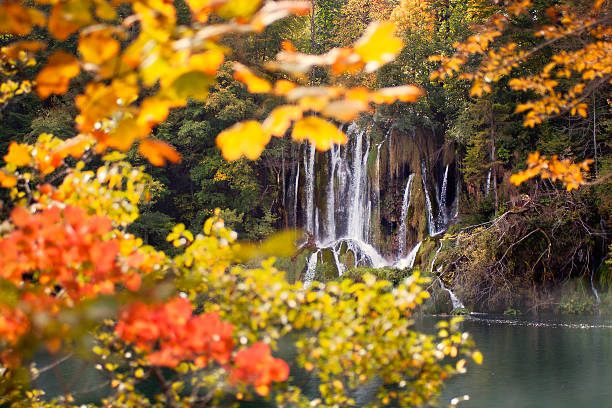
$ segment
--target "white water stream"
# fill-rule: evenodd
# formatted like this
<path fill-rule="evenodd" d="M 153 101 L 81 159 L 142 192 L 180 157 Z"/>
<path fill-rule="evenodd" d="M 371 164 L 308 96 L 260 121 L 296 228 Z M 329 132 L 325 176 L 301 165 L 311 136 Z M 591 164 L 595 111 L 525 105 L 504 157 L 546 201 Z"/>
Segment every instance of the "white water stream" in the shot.
<path fill-rule="evenodd" d="M 414 176 L 414 174 L 411 174 L 408 179 L 404 192 L 402 204 L 400 226 L 398 236 L 398 242 L 399 248 L 398 255 L 401 256 L 403 255 L 406 249 L 406 220 L 408 213 L 408 209 L 410 205 L 411 194 Z"/>

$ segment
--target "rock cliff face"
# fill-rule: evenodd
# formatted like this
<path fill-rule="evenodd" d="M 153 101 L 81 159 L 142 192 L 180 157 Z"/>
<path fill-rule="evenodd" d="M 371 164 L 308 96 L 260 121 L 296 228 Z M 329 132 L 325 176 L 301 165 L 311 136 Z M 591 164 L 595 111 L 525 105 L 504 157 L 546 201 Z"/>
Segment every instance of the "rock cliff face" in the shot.
<path fill-rule="evenodd" d="M 324 256 L 334 263 L 339 274 L 345 266 L 389 266 L 406 259 L 414 247 L 426 237 L 437 235 L 444 231 L 458 214 L 460 185 L 454 158 L 454 152 L 444 146 L 444 140 L 428 129 L 418 128 L 403 130 L 395 129 L 392 124 L 383 125 L 372 122 L 345 125 L 350 141 L 344 146 L 334 146 L 329 152 L 317 152 L 311 145 L 303 145 L 292 152 L 292 166 L 286 174 L 283 193 L 284 206 L 287 210 L 289 223 L 311 234 L 321 251 L 320 262 Z M 325 249 L 331 252 L 325 256 Z"/>

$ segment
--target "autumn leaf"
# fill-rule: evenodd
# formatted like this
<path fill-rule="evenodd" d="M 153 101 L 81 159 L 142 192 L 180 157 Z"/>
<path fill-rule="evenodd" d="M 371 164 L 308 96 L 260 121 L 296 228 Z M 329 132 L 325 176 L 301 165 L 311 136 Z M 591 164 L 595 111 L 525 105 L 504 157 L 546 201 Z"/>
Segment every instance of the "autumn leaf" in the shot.
<path fill-rule="evenodd" d="M 293 105 L 286 105 L 275 108 L 263 123 L 263 128 L 272 135 L 278 137 L 282 137 L 290 127 L 293 121 L 298 120 L 302 118 L 303 113 L 301 108 Z"/>
<path fill-rule="evenodd" d="M 45 99 L 53 93 L 58 94 L 62 94 L 66 92 L 69 85 L 70 79 L 78 75 L 80 70 L 78 60 L 72 55 L 62 51 L 57 51 L 50 56 L 46 66 L 39 73 L 36 78 L 38 96 Z"/>
<path fill-rule="evenodd" d="M 424 95 L 424 91 L 418 87 L 413 85 L 403 85 L 405 86 L 392 87 L 379 89 L 378 91 L 372 93 L 371 98 L 374 103 L 381 104 L 379 103 L 389 104 L 396 101 L 407 102 L 415 102 L 420 96 Z"/>
<path fill-rule="evenodd" d="M 139 152 L 151 162 L 154 166 L 164 166 L 167 161 L 174 163 L 180 162 L 180 155 L 173 147 L 163 141 L 152 139 L 145 139 L 139 143 Z"/>
<path fill-rule="evenodd" d="M 61 41 L 66 40 L 69 36 L 77 31 L 82 27 L 90 24 L 93 20 L 89 9 L 90 5 L 89 1 L 75 0 L 70 0 L 63 2 L 57 2 L 53 7 L 49 16 L 48 27 L 49 32 L 56 38 Z"/>
<path fill-rule="evenodd" d="M 270 133 L 264 129 L 260 123 L 256 121 L 248 121 L 239 123 L 220 133 L 216 139 L 216 144 L 220 149 L 224 158 L 231 161 L 239 159 L 243 155 L 252 160 L 256 159 L 260 156 L 271 137 Z"/>
<path fill-rule="evenodd" d="M 382 23 L 376 22 L 370 24 L 361 38 L 355 43 L 354 50 L 366 63 L 365 70 L 368 72 L 372 72 L 382 65 L 395 59 L 403 47 L 403 41 L 394 35 L 395 29 L 394 23 L 388 22 Z"/>
<path fill-rule="evenodd" d="M 153 126 L 165 120 L 168 115 L 172 104 L 168 101 L 157 97 L 150 97 L 144 99 L 141 104 L 137 120 L 138 126 L 150 129 Z"/>
<path fill-rule="evenodd" d="M 222 3 L 215 10 L 218 15 L 226 19 L 231 19 L 235 18 L 244 19 L 251 17 L 260 7 L 262 0 L 225 0 L 217 3 Z"/>
<path fill-rule="evenodd" d="M 189 66 L 192 68 L 197 69 L 211 76 L 215 76 L 219 68 L 224 61 L 225 55 L 219 50 L 210 50 L 203 53 L 197 54 L 191 56 L 189 62 Z"/>
<path fill-rule="evenodd" d="M 307 140 L 319 150 L 324 151 L 328 150 L 334 144 L 344 144 L 348 141 L 346 135 L 333 124 L 315 116 L 310 116 L 301 120 L 295 124 L 292 134 L 292 138 L 297 141 Z"/>
<path fill-rule="evenodd" d="M 8 164 L 14 165 L 16 167 L 21 167 L 29 165 L 31 160 L 30 149 L 27 145 L 21 144 L 14 142 L 10 142 L 8 154 L 4 156 L 4 161 Z"/>
<path fill-rule="evenodd" d="M 165 95 L 174 100 L 178 100 L 181 104 L 189 98 L 191 98 L 202 101 L 206 100 L 209 92 L 209 88 L 214 82 L 214 77 L 206 74 L 199 70 L 197 71 L 192 71 L 181 74 L 178 78 L 175 79 L 170 88 L 167 89 Z"/>
<path fill-rule="evenodd" d="M 248 91 L 251 93 L 265 93 L 269 92 L 272 88 L 270 82 L 255 75 L 245 66 L 239 63 L 235 63 L 233 66 L 234 71 L 234 78 L 239 81 L 247 85 Z"/>
<path fill-rule="evenodd" d="M 13 34 L 19 36 L 23 36 L 29 34 L 33 26 L 36 25 L 43 26 L 45 23 L 45 16 L 38 10 L 31 8 L 27 8 L 15 1 L 4 1 L 0 6 L 0 33 Z"/>
<path fill-rule="evenodd" d="M 10 59 L 18 60 L 21 52 L 35 52 L 46 48 L 46 44 L 42 42 L 38 41 L 17 41 L 1 48 L 1 53 Z"/>
<path fill-rule="evenodd" d="M 297 87 L 298 86 L 294 83 L 290 81 L 286 80 L 280 80 L 275 82 L 274 89 L 274 94 L 277 95 L 282 96 L 286 95 L 291 91 Z"/>
<path fill-rule="evenodd" d="M 122 151 L 128 150 L 136 139 L 139 139 L 146 136 L 146 134 L 142 134 L 139 130 L 137 120 L 133 118 L 128 117 L 121 120 L 115 129 L 111 132 L 105 135 L 106 137 L 101 141 L 101 145 L 119 149 Z"/>
<path fill-rule="evenodd" d="M 84 153 L 93 143 L 93 139 L 89 137 L 83 135 L 79 135 L 72 138 L 65 140 L 63 143 L 53 150 L 53 153 L 58 155 L 63 158 L 64 158 L 70 155 L 75 158 L 80 158 Z"/>
<path fill-rule="evenodd" d="M 78 48 L 82 56 L 84 61 L 99 65 L 110 59 L 118 54 L 120 48 L 120 44 L 116 39 L 112 37 L 111 29 L 105 28 L 103 29 L 95 30 L 81 33 Z"/>
<path fill-rule="evenodd" d="M 365 102 L 352 99 L 345 99 L 331 102 L 325 106 L 321 113 L 326 116 L 341 122 L 349 122 L 355 119 L 359 113 L 369 110 L 369 105 Z"/>
<path fill-rule="evenodd" d="M 17 185 L 17 178 L 12 175 L 10 175 L 5 172 L 1 170 L 0 171 L 0 186 L 7 188 L 11 188 Z"/>

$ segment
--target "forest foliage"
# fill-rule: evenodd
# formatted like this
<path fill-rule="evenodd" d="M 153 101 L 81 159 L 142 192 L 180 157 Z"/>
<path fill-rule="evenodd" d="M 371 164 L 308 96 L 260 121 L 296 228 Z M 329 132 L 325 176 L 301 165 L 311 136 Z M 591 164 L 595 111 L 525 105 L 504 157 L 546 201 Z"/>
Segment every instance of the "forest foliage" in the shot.
<path fill-rule="evenodd" d="M 470 337 L 458 330 L 457 321 L 441 322 L 438 334 L 426 335 L 412 331 L 412 312 L 429 294 L 421 288 L 426 281 L 416 273 L 396 286 L 368 275 L 358 284 L 349 280 L 303 289 L 301 282 L 290 284 L 267 256 L 293 253 L 294 235 L 281 235 L 258 247 L 236 243 L 237 233 L 227 228 L 219 208 L 207 214 L 197 232 L 161 213 L 149 211 L 156 202 L 170 199 L 163 181 L 168 175 L 153 167 L 181 161 L 181 155 L 170 143 L 178 134 L 177 145 L 202 151 L 213 147 L 210 132 L 219 133 L 215 143 L 225 160 L 258 159 L 273 136 L 280 137 L 292 127 L 292 138 L 326 150 L 333 143 L 346 143 L 346 135 L 328 120 L 348 121 L 377 104 L 415 101 L 423 92 L 411 84 L 372 89 L 361 86 L 311 85 L 307 73 L 316 67 L 338 77 L 346 72 L 373 72 L 396 57 L 403 45 L 390 22 L 371 22 L 353 44 L 317 54 L 303 54 L 287 41 L 268 68 L 280 72 L 273 81 L 238 61 L 225 61 L 232 50 L 231 36 L 262 33 L 266 27 L 285 17 L 312 12 L 308 2 L 186 1 L 186 7 L 163 1 L 109 2 L 105 0 L 51 2 L 4 1 L 0 5 L 0 31 L 6 34 L 3 50 L 3 108 L 33 90 L 41 100 L 62 101 L 75 115 L 63 123 L 70 137 L 63 139 L 46 132 L 26 140 L 11 136 L 0 172 L 5 217 L 0 241 L 2 292 L 0 327 L 2 372 L 0 403 L 12 406 L 49 406 L 79 404 L 83 397 L 69 390 L 50 400 L 30 384 L 41 374 L 32 359 L 40 352 L 62 355 L 73 350 L 95 363 L 105 380 L 99 385 L 106 390 L 101 406 L 218 406 L 273 395 L 278 406 L 354 406 L 356 390 L 373 381 L 383 380 L 375 399 L 385 404 L 420 405 L 433 401 L 447 377 L 465 371 L 468 357 L 479 363 L 483 356 L 473 351 Z M 189 157 L 192 183 L 200 183 L 201 192 L 194 197 L 206 206 L 215 204 L 215 188 L 208 184 L 223 182 L 244 198 L 262 195 L 244 160 L 225 165 L 216 154 L 204 158 Z M 321 381 L 316 398 L 307 397 L 289 380 L 290 365 L 271 354 L 280 341 L 294 340 L 299 355 L 295 364 Z M 247 94 L 234 80 L 242 82 L 250 94 L 269 93 L 288 102 L 272 109 L 263 121 L 249 120 L 233 124 L 243 115 L 259 109 L 256 99 L 239 100 L 235 94 Z M 166 254 L 128 231 L 144 233 L 145 239 L 159 227 L 168 230 Z M 230 220 L 240 224 L 243 215 L 224 210 Z M 253 238 L 269 235 L 269 231 L 252 227 Z M 155 391 L 147 391 L 144 384 L 156 381 Z M 237 112 L 227 101 L 244 108 Z"/>
<path fill-rule="evenodd" d="M 104 406 L 218 406 L 259 397 L 273 398 L 278 406 L 354 406 L 356 389 L 381 379 L 374 404 L 409 406 L 430 404 L 448 377 L 465 371 L 469 358 L 479 364 L 482 358 L 455 320 L 441 323 L 435 336 L 412 331 L 412 313 L 429 296 L 422 286 L 428 281 L 416 273 L 396 285 L 370 275 L 303 288 L 300 282 L 290 283 L 269 256 L 292 256 L 294 235 L 272 235 L 284 224 L 279 196 L 280 162 L 290 143 L 308 143 L 323 151 L 348 138 L 338 125 L 367 113 L 425 121 L 447 134 L 462 159 L 467 194 L 479 196 L 488 171 L 503 185 L 495 190 L 494 217 L 508 204 L 496 195 L 517 197 L 513 186 L 539 175 L 572 190 L 592 179 L 596 210 L 610 223 L 609 182 L 600 176 L 610 169 L 610 109 L 607 97 L 611 78 L 609 2 L 598 0 L 590 7 L 568 4 L 409 1 L 250 1 L 76 0 L 21 2 L 0 2 L 1 62 L 0 107 L 5 125 L 0 131 L 4 165 L 0 172 L 2 223 L 0 227 L 0 293 L 1 403 L 17 407 L 78 403 L 80 397 L 69 392 L 51 402 L 31 386 L 39 374 L 31 359 L 43 349 L 57 356 L 72 350 L 97 363 L 105 379 Z M 317 397 L 307 397 L 289 378 L 294 370 L 309 372 L 320 381 Z M 278 345 L 290 339 L 299 353 L 296 362 L 279 359 Z M 467 259 L 459 253 L 453 265 L 481 265 L 482 259 Z M 268 239 L 264 245 L 238 244 L 236 231 L 245 239 Z M 508 265 L 497 262 L 494 270 L 506 281 Z M 506 226 L 520 237 L 526 231 L 523 224 Z M 565 115 L 569 117 L 571 141 L 564 138 Z M 490 251 L 502 251 L 515 244 L 504 242 Z M 472 234 L 473 254 L 483 245 Z M 568 194 L 552 184 L 544 187 L 558 194 Z M 593 246 L 595 238 L 586 234 L 584 247 Z M 145 390 L 152 380 L 160 391 Z M 524 117 L 525 127 L 516 125 L 516 117 Z M 538 227 L 545 236 L 549 224 Z"/>

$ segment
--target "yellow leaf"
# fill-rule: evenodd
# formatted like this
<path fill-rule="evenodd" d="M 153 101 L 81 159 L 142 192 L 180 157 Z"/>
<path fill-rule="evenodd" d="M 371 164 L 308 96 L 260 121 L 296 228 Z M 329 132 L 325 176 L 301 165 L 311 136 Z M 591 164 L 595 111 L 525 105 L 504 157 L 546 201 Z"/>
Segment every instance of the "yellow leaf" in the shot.
<path fill-rule="evenodd" d="M 224 61 L 224 54 L 219 50 L 209 50 L 209 51 L 191 56 L 189 62 L 189 66 L 192 68 L 197 69 L 209 75 L 214 76 L 217 72 L 219 68 Z"/>
<path fill-rule="evenodd" d="M 347 136 L 333 124 L 315 116 L 311 116 L 297 122 L 294 127 L 292 134 L 292 138 L 297 141 L 309 140 L 318 150 L 327 151 L 333 144 L 343 144 L 347 142 Z"/>
<path fill-rule="evenodd" d="M 216 11 L 220 16 L 226 19 L 230 19 L 235 18 L 244 19 L 250 17 L 259 9 L 262 0 L 226 0 L 219 2 L 210 2 L 213 3 L 221 3 L 222 5 L 217 8 Z"/>
<path fill-rule="evenodd" d="M 56 51 L 49 59 L 46 66 L 40 71 L 36 78 L 37 88 L 38 95 L 43 99 L 48 97 L 53 93 L 58 94 L 62 94 L 66 92 L 68 88 L 70 80 L 79 74 L 80 69 L 78 60 L 72 55 L 62 51 Z"/>
<path fill-rule="evenodd" d="M 121 46 L 118 41 L 112 37 L 112 33 L 110 29 L 106 28 L 103 29 L 81 33 L 78 48 L 82 56 L 84 61 L 94 63 L 92 64 L 100 65 L 111 58 L 117 55 Z"/>
<path fill-rule="evenodd" d="M 483 358 L 483 356 L 481 352 L 477 351 L 475 351 L 472 355 L 473 360 L 479 365 L 482 364 Z"/>
<path fill-rule="evenodd" d="M 116 18 L 117 14 L 116 10 L 109 4 L 104 0 L 96 0 L 95 3 L 96 5 L 95 12 L 98 17 L 104 20 L 113 20 Z"/>
<path fill-rule="evenodd" d="M 139 143 L 139 152 L 151 162 L 154 166 L 164 166 L 168 160 L 173 163 L 178 163 L 180 160 L 180 155 L 174 148 L 165 142 L 153 139 L 145 139 Z"/>
<path fill-rule="evenodd" d="M 380 23 L 382 22 L 375 22 L 370 24 L 361 38 L 355 43 L 354 50 L 366 64 L 365 68 L 367 72 L 371 72 L 377 69 L 383 64 L 387 63 L 395 59 L 403 47 L 403 42 L 395 34 L 395 25 L 390 22 Z"/>
<path fill-rule="evenodd" d="M 15 142 L 10 142 L 8 154 L 4 156 L 4 159 L 7 164 L 11 164 L 17 167 L 20 167 L 29 165 L 31 160 L 30 151 L 29 147 L 27 145 L 19 144 Z"/>
<path fill-rule="evenodd" d="M 219 134 L 216 139 L 216 144 L 220 149 L 225 159 L 230 161 L 239 159 L 243 155 L 252 160 L 256 159 L 260 156 L 271 137 L 271 134 L 263 128 L 259 122 L 254 121 L 240 122 Z"/>
<path fill-rule="evenodd" d="M 290 105 L 285 105 L 276 108 L 271 112 L 263 124 L 263 128 L 268 131 L 272 135 L 278 137 L 282 137 L 291 125 L 293 121 L 301 119 L 303 114 L 302 110 L 298 106 Z"/>
<path fill-rule="evenodd" d="M 265 93 L 269 92 L 272 88 L 270 82 L 264 79 L 260 78 L 255 75 L 245 66 L 236 62 L 233 67 L 235 71 L 234 74 L 234 78 L 246 84 L 249 92 L 254 93 Z"/>

